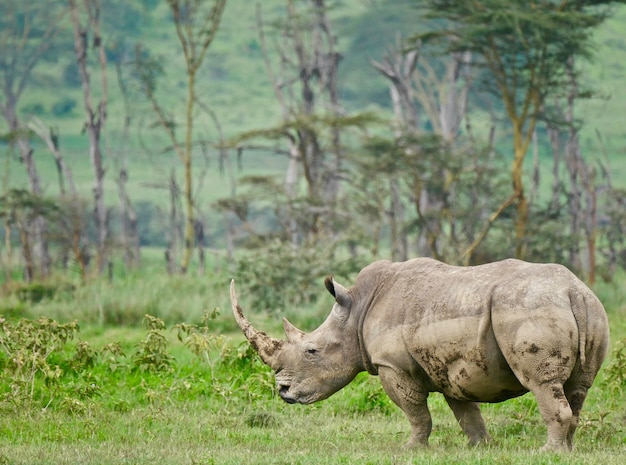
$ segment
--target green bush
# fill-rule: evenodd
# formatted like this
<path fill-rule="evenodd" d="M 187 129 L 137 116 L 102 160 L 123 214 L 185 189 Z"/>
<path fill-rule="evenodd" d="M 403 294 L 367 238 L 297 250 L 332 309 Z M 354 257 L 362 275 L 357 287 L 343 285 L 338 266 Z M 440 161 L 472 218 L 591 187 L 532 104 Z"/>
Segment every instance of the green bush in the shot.
<path fill-rule="evenodd" d="M 63 97 L 52 104 L 51 111 L 53 115 L 58 117 L 69 116 L 72 112 L 76 105 L 76 100 L 69 97 Z"/>
<path fill-rule="evenodd" d="M 604 369 L 605 375 L 603 382 L 603 386 L 611 393 L 611 399 L 618 399 L 622 397 L 623 390 L 626 386 L 626 338 L 617 341 L 611 354 L 611 363 Z"/>
<path fill-rule="evenodd" d="M 49 318 L 10 320 L 0 317 L 0 409 L 15 412 L 41 408 L 59 410 L 72 415 L 81 415 L 98 408 L 126 411 L 137 405 L 170 403 L 174 401 L 187 401 L 198 398 L 217 398 L 221 405 L 242 401 L 248 402 L 273 395 L 273 376 L 248 343 L 234 345 L 222 335 L 213 331 L 212 324 L 219 313 L 215 310 L 206 313 L 201 325 L 181 324 L 172 326 L 187 352 L 174 357 L 166 324 L 160 319 L 151 315 L 144 315 L 145 334 L 134 346 L 128 343 L 110 342 L 99 348 L 84 340 L 74 343 L 80 330 L 77 322 L 62 324 Z M 125 352 L 124 345 L 131 349 Z"/>
<path fill-rule="evenodd" d="M 44 299 L 53 297 L 57 291 L 57 285 L 51 284 L 34 283 L 30 284 L 24 283 L 25 284 L 16 290 L 16 294 L 19 300 L 26 303 L 35 303 L 40 302 Z"/>
<path fill-rule="evenodd" d="M 25 105 L 20 109 L 23 114 L 40 116 L 44 114 L 45 114 L 45 109 L 42 103 L 38 102 L 36 103 L 30 103 L 26 105 Z"/>
<path fill-rule="evenodd" d="M 339 279 L 350 280 L 366 264 L 364 259 L 355 257 L 339 258 L 333 247 L 295 247 L 291 244 L 276 240 L 241 257 L 237 262 L 235 274 L 248 290 L 254 309 L 274 313 L 292 307 L 314 306 L 320 296 L 324 296 L 323 281 L 326 275 L 333 275 Z"/>

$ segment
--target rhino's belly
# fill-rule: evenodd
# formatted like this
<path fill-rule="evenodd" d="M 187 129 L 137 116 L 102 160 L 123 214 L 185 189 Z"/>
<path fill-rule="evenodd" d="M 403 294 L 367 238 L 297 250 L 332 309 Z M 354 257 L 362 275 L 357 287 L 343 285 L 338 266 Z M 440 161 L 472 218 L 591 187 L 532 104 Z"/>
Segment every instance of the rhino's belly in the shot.
<path fill-rule="evenodd" d="M 528 391 L 522 386 L 512 372 L 500 369 L 496 366 L 478 366 L 462 361 L 448 364 L 444 372 L 436 372 L 429 374 L 437 390 L 453 398 L 461 400 L 484 402 L 498 402 L 524 394 Z"/>
<path fill-rule="evenodd" d="M 490 325 L 481 317 L 460 319 L 432 324 L 427 327 L 414 327 L 411 333 L 411 350 L 413 358 L 421 367 L 429 378 L 433 389 L 460 400 L 487 402 L 496 402 L 524 394 L 528 391 L 520 384 L 501 352 Z"/>

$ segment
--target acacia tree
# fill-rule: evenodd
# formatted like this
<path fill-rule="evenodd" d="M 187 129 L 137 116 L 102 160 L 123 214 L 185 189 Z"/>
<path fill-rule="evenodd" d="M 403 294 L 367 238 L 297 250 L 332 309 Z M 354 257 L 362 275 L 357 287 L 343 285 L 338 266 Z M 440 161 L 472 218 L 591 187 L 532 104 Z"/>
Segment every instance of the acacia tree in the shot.
<path fill-rule="evenodd" d="M 156 80 L 163 71 L 163 65 L 145 57 L 139 47 L 136 54 L 136 67 L 142 86 L 142 91 L 149 101 L 157 117 L 158 124 L 165 132 L 173 149 L 183 166 L 184 178 L 182 189 L 185 214 L 184 240 L 184 253 L 180 263 L 180 271 L 185 274 L 190 264 L 196 240 L 195 234 L 198 230 L 194 194 L 193 164 L 194 134 L 194 124 L 199 96 L 196 91 L 198 74 L 211 44 L 216 36 L 227 0 L 215 0 L 211 2 L 200 0 L 168 0 L 173 22 L 183 55 L 187 80 L 186 85 L 187 95 L 185 101 L 184 132 L 183 140 L 176 134 L 177 124 L 170 117 L 167 110 L 161 105 L 157 96 Z M 174 260 L 171 249 L 169 260 Z"/>
<path fill-rule="evenodd" d="M 513 191 L 490 216 L 488 226 L 475 244 L 477 246 L 489 227 L 509 205 L 516 205 L 515 225 L 516 241 L 515 255 L 521 259 L 526 255 L 526 233 L 529 211 L 523 176 L 523 164 L 547 98 L 559 93 L 568 80 L 567 65 L 569 58 L 577 56 L 587 57 L 591 55 L 591 34 L 611 13 L 610 6 L 624 0 L 591 0 L 531 2 L 524 0 L 482 0 L 470 2 L 462 0 L 417 0 L 425 17 L 438 20 L 431 30 L 415 37 L 427 42 L 437 42 L 446 53 L 471 52 L 475 58 L 475 63 L 483 72 L 483 89 L 493 94 L 501 104 L 512 129 L 512 149 L 511 178 Z"/>

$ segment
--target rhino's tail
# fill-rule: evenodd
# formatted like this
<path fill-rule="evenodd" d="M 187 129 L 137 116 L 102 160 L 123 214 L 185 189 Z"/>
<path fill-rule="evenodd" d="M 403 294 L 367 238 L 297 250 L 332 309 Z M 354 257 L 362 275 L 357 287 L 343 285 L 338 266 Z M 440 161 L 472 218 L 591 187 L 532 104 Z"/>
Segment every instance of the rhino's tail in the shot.
<path fill-rule="evenodd" d="M 570 301 L 573 314 L 578 327 L 579 349 L 579 354 L 581 366 L 584 366 L 586 361 L 587 328 L 587 307 L 584 296 L 579 289 L 575 288 L 570 291 Z"/>

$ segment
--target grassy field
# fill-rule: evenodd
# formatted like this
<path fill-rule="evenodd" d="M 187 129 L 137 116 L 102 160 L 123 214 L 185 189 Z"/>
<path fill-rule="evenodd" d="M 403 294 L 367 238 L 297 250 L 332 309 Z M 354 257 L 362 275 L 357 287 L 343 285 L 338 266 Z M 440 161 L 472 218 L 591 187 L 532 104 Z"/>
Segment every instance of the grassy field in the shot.
<path fill-rule="evenodd" d="M 364 375 L 326 401 L 310 406 L 286 406 L 274 392 L 272 375 L 246 347 L 229 311 L 228 284 L 231 277 L 219 251 L 210 256 L 207 276 L 166 276 L 161 250 L 145 255 L 141 272 L 116 271 L 114 282 L 96 281 L 80 286 L 77 275 L 64 274 L 62 290 L 42 301 L 26 301 L 4 285 L 0 294 L 0 320 L 2 324 L 0 351 L 0 464 L 319 464 L 626 464 L 626 350 L 619 344 L 626 341 L 626 276 L 616 276 L 614 284 L 598 283 L 595 289 L 608 311 L 612 333 L 611 353 L 587 399 L 573 454 L 539 454 L 547 432 L 531 395 L 482 408 L 494 444 L 471 449 L 441 395 L 432 394 L 430 404 L 434 426 L 428 450 L 404 450 L 411 429 L 402 412 L 389 401 L 377 378 Z M 219 116 L 227 136 L 277 123 L 279 114 L 256 42 L 254 10 L 249 3 L 235 0 L 228 3 L 220 33 L 208 56 L 199 91 Z M 598 57 L 590 67 L 590 78 L 608 98 L 587 103 L 580 113 L 585 115 L 583 134 L 585 155 L 608 158 L 615 184 L 624 185 L 626 140 L 619 117 L 624 106 L 623 64 L 626 52 L 622 33 L 626 12 L 624 8 L 597 33 Z M 122 111 L 120 93 L 112 86 L 107 136 L 107 203 L 116 204 L 112 153 L 125 149 L 129 156 L 129 194 L 134 203 L 143 200 L 165 206 L 168 194 L 162 186 L 177 159 L 161 150 L 168 143 L 148 130 L 150 114 L 143 104 L 133 105 L 135 121 L 130 141 L 120 141 Z M 384 45 L 367 42 L 383 36 L 369 26 L 386 11 L 371 13 L 380 2 L 340 1 L 332 13 L 337 21 L 340 47 L 346 54 L 342 92 L 351 110 L 366 108 L 384 114 L 389 111 L 367 97 L 380 94 L 386 83 L 366 65 L 371 54 L 384 51 Z M 93 178 L 86 153 L 80 106 L 56 122 L 47 108 L 63 97 L 81 98 L 79 89 L 41 87 L 28 93 L 23 104 L 42 103 L 46 111 L 40 116 L 61 129 L 61 147 L 73 169 L 79 190 L 90 193 Z M 154 11 L 155 19 L 145 26 L 143 41 L 168 64 L 163 90 L 164 104 L 175 114 L 180 113 L 184 88 L 174 32 L 165 21 L 168 12 L 164 2 Z M 276 337 L 281 335 L 280 316 L 285 315 L 298 326 L 308 328 L 320 322 L 332 305 L 327 299 L 313 308 L 295 308 L 270 315 L 250 309 L 254 322 Z M 207 161 L 198 157 L 198 173 L 206 168 L 206 176 L 198 193 L 200 209 L 231 192 L 229 181 L 212 151 Z M 245 155 L 243 169 L 236 175 L 283 173 L 285 159 L 258 154 Z M 43 146 L 35 142 L 35 156 L 47 195 L 57 195 L 54 161 Z M 26 183 L 22 166 L 8 157 L 1 171 L 11 187 Z M 81 328 L 66 341 L 49 339 L 59 326 L 76 320 Z M 38 328 L 14 330 L 21 318 L 40 323 Z M 49 64 L 47 84 L 62 72 L 61 65 Z M 277 11 L 278 1 L 262 3 L 268 18 Z M 216 138 L 213 126 L 201 126 L 202 137 Z M 8 327 L 18 338 L 13 346 L 5 345 Z M 216 308 L 222 311 L 204 325 L 202 316 Z M 149 313 L 167 327 L 150 327 L 158 321 L 144 318 Z M 239 289 L 246 308 L 246 282 Z"/>
<path fill-rule="evenodd" d="M 7 343 L 7 322 L 2 323 L 0 361 L 0 464 L 235 464 L 248 463 L 271 464 L 488 464 L 623 464 L 626 459 L 626 402 L 623 398 L 626 349 L 618 349 L 626 340 L 626 292 L 621 285 L 600 283 L 594 288 L 605 304 L 611 324 L 612 351 L 585 404 L 576 441 L 576 450 L 571 454 L 546 454 L 537 452 L 545 440 L 546 431 L 532 394 L 498 404 L 482 406 L 493 444 L 471 449 L 441 395 L 433 394 L 429 400 L 434 426 L 428 450 L 404 450 L 410 429 L 402 412 L 389 401 L 377 378 L 362 374 L 350 385 L 324 402 L 309 406 L 291 406 L 280 401 L 273 388 L 273 375 L 252 353 L 237 330 L 228 307 L 226 275 L 173 279 L 151 272 L 142 278 L 128 276 L 108 284 L 94 283 L 68 294 L 21 307 L 8 297 L 2 296 L 0 315 L 14 314 L 6 321 L 15 326 L 23 316 L 34 322 L 43 315 L 54 316 L 62 325 L 76 318 L 82 327 L 74 337 L 56 345 L 37 366 L 28 364 L 28 357 L 36 359 L 32 349 L 21 368 L 10 362 L 7 347 L 13 347 L 13 358 L 19 358 L 18 346 Z M 13 328 L 12 335 L 23 334 L 21 346 L 59 332 L 59 327 L 48 320 L 37 335 Z M 251 311 L 253 322 L 273 335 L 280 336 L 280 319 Z M 296 325 L 310 320 L 311 308 L 286 313 Z M 156 313 L 167 322 L 159 326 L 156 319 L 140 320 L 145 313 Z M 222 310 L 202 323 L 203 310 Z M 98 323 L 99 315 L 114 309 L 119 313 L 107 314 L 106 324 Z M 246 283 L 241 283 L 242 304 L 246 306 Z M 182 321 L 195 327 L 175 325 Z"/>
<path fill-rule="evenodd" d="M 407 434 L 406 420 L 397 412 L 389 413 L 350 414 L 333 411 L 332 400 L 317 408 L 282 406 L 274 399 L 274 405 L 264 404 L 261 410 L 253 405 L 226 408 L 201 402 L 137 409 L 127 413 L 97 412 L 79 416 L 37 412 L 25 418 L 2 419 L 3 436 L 12 438 L 3 442 L 0 458 L 6 463 L 25 464 L 214 464 L 480 464 L 589 464 L 622 465 L 626 456 L 626 445 L 613 424 L 583 425 L 579 434 L 576 452 L 569 454 L 544 454 L 536 451 L 542 443 L 543 429 L 535 413 L 523 417 L 510 410 L 483 409 L 492 433 L 498 436 L 493 445 L 469 449 L 451 415 L 440 402 L 434 402 L 435 429 L 428 450 L 406 451 L 402 446 Z M 263 417 L 270 425 L 254 425 L 254 417 Z M 18 434 L 5 434 L 10 427 L 21 429 Z"/>

